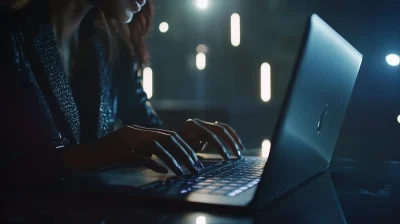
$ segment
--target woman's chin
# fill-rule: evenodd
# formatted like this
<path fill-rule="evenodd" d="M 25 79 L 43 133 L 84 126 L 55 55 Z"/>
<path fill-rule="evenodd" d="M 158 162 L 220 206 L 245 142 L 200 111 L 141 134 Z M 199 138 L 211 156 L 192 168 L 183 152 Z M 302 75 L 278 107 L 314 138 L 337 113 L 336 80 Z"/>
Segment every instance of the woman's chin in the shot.
<path fill-rule="evenodd" d="M 123 23 L 130 23 L 132 21 L 134 14 L 134 12 L 130 10 L 125 10 L 127 11 L 123 14 L 125 15 L 120 16 L 120 18 L 118 20 Z"/>

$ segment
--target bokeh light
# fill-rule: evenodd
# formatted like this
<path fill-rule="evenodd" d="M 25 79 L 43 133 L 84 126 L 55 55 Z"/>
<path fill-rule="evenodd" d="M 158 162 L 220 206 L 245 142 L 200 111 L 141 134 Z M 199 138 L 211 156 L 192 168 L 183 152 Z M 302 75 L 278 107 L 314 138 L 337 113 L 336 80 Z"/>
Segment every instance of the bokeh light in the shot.
<path fill-rule="evenodd" d="M 196 224 L 206 224 L 206 217 L 204 216 L 198 216 L 196 219 Z"/>
<path fill-rule="evenodd" d="M 196 48 L 197 53 L 202 53 L 207 54 L 208 52 L 208 48 L 207 46 L 203 44 L 199 44 Z"/>
<path fill-rule="evenodd" d="M 231 42 L 234 47 L 236 47 L 240 45 L 241 37 L 240 17 L 239 14 L 235 13 L 231 15 Z"/>
<path fill-rule="evenodd" d="M 399 66 L 400 64 L 400 56 L 395 54 L 390 54 L 386 56 L 386 61 L 389 65 L 394 67 L 395 66 Z"/>
<path fill-rule="evenodd" d="M 208 0 L 196 0 L 197 4 L 197 7 L 201 9 L 204 9 L 208 7 Z"/>
<path fill-rule="evenodd" d="M 169 24 L 167 22 L 163 22 L 159 25 L 159 29 L 161 33 L 166 33 L 169 29 Z"/>
<path fill-rule="evenodd" d="M 261 151 L 262 155 L 260 155 L 264 158 L 268 158 L 270 153 L 271 145 L 271 141 L 267 139 L 263 141 L 262 144 L 262 153 Z"/>
<path fill-rule="evenodd" d="M 204 70 L 206 67 L 206 55 L 203 53 L 198 53 L 196 57 L 196 66 L 198 70 Z"/>
<path fill-rule="evenodd" d="M 261 67 L 261 98 L 263 102 L 269 102 L 271 99 L 271 67 L 269 63 L 263 63 Z"/>
<path fill-rule="evenodd" d="M 147 95 L 149 99 L 152 98 L 153 94 L 153 72 L 151 68 L 149 67 L 145 67 L 143 71 L 143 88 Z"/>

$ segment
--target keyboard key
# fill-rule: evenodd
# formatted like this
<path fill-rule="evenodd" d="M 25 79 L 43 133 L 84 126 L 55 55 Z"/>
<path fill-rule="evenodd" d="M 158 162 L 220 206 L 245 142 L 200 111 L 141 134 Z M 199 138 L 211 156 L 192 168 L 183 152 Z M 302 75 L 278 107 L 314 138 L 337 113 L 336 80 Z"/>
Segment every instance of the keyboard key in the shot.
<path fill-rule="evenodd" d="M 250 183 L 246 185 L 245 186 L 249 188 L 250 188 L 256 185 L 257 184 L 250 182 L 252 183 Z"/>
<path fill-rule="evenodd" d="M 237 187 L 231 186 L 224 186 L 226 187 L 222 187 L 221 189 L 229 191 L 227 190 L 233 190 L 237 189 Z"/>
<path fill-rule="evenodd" d="M 222 195 L 224 195 L 228 193 L 229 191 L 218 189 L 220 190 L 218 190 L 211 192 L 211 194 Z"/>
<path fill-rule="evenodd" d="M 209 182 L 200 182 L 202 183 L 198 183 L 194 186 L 207 186 L 213 184 Z"/>
<path fill-rule="evenodd" d="M 212 178 L 208 178 L 203 181 L 205 182 L 211 182 L 212 183 L 217 181 Z"/>
<path fill-rule="evenodd" d="M 232 183 L 241 184 L 242 184 L 242 185 L 247 183 L 250 181 L 238 180 Z"/>
<path fill-rule="evenodd" d="M 203 193 L 207 194 L 211 192 L 212 191 L 214 190 L 210 189 L 202 189 L 195 192 L 198 193 Z"/>
<path fill-rule="evenodd" d="M 228 192 L 228 196 L 234 197 L 235 196 L 243 192 L 239 190 L 234 190 L 236 191 L 233 191 L 229 193 Z"/>
<path fill-rule="evenodd" d="M 215 190 L 219 188 L 218 186 L 207 186 L 206 189 L 208 189 Z"/>
<path fill-rule="evenodd" d="M 242 186 L 244 187 L 240 187 L 239 190 L 244 191 L 248 189 L 248 187 L 246 186 Z"/>

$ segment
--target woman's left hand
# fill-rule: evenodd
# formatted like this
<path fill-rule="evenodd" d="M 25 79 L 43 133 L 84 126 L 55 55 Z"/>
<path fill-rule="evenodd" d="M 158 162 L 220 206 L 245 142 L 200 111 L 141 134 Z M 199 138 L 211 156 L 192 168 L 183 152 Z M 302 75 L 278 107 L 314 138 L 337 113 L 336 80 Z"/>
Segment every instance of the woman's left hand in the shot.
<path fill-rule="evenodd" d="M 199 152 L 205 149 L 207 144 L 218 149 L 222 157 L 226 160 L 231 160 L 227 150 L 224 146 L 223 142 L 232 150 L 234 155 L 239 158 L 242 156 L 241 151 L 244 151 L 245 149 L 239 137 L 233 129 L 229 125 L 217 122 L 208 122 L 197 119 L 190 119 L 184 123 L 184 129 L 181 135 L 188 144 L 194 149 Z"/>

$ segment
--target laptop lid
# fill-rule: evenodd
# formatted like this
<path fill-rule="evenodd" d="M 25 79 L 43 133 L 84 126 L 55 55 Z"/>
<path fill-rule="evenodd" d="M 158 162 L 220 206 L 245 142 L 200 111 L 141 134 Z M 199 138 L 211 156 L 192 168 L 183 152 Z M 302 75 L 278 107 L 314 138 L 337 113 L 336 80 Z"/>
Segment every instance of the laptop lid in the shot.
<path fill-rule="evenodd" d="M 270 202 L 328 167 L 332 157 L 352 93 L 362 60 L 362 55 L 317 15 L 313 14 L 310 18 L 304 35 L 302 44 L 284 102 L 272 140 L 272 145 L 268 161 L 264 169 L 263 175 L 250 206 L 258 207 Z"/>

